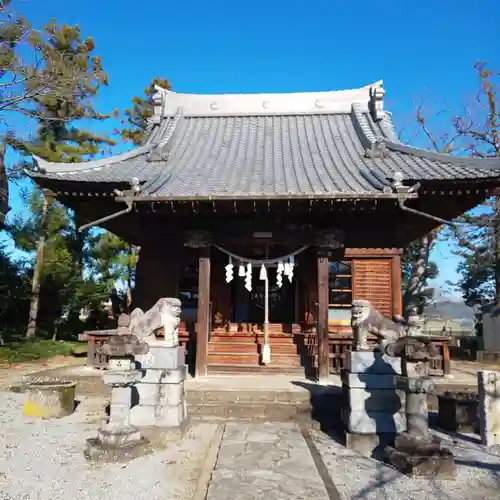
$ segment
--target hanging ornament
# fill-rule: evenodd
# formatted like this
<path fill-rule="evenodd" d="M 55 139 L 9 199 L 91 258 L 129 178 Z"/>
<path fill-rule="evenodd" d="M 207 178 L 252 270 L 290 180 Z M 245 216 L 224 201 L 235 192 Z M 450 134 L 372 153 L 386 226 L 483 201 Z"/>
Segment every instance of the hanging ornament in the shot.
<path fill-rule="evenodd" d="M 259 277 L 259 279 L 263 281 L 267 280 L 267 272 L 266 268 L 263 263 L 261 266 Z"/>
<path fill-rule="evenodd" d="M 292 255 L 289 259 L 289 262 L 285 263 L 284 266 L 284 273 L 288 278 L 289 282 L 292 282 L 294 270 L 294 258 Z"/>
<path fill-rule="evenodd" d="M 226 278 L 225 276 L 226 283 L 230 283 L 233 279 L 234 277 L 233 266 L 231 257 L 229 257 L 229 261 L 227 265 L 225 266 L 226 274 Z"/>
<path fill-rule="evenodd" d="M 294 260 L 294 256 L 291 256 L 289 260 L 289 269 L 288 278 L 290 283 L 291 283 L 293 278 L 294 272 L 295 263 Z"/>
<path fill-rule="evenodd" d="M 252 290 L 252 264 L 248 262 L 246 270 L 245 283 L 245 287 L 250 293 Z"/>
<path fill-rule="evenodd" d="M 283 283 L 283 279 L 284 265 L 282 261 L 279 261 L 278 264 L 277 268 L 276 281 L 278 288 L 281 288 Z"/>
<path fill-rule="evenodd" d="M 238 276 L 240 277 L 244 277 L 246 275 L 245 266 L 244 267 L 243 263 L 240 263 L 238 271 Z"/>

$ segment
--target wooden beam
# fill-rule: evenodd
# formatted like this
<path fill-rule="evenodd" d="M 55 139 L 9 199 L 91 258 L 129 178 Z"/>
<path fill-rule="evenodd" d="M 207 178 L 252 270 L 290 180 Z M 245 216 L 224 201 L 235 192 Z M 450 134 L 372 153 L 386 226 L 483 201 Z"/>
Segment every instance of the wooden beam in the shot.
<path fill-rule="evenodd" d="M 391 264 L 392 270 L 392 293 L 393 311 L 393 315 L 397 315 L 401 316 L 403 313 L 402 299 L 401 278 L 401 258 L 398 254 L 398 256 L 393 256 Z"/>
<path fill-rule="evenodd" d="M 210 248 L 200 248 L 199 261 L 198 303 L 197 320 L 196 345 L 196 366 L 195 373 L 196 377 L 203 377 L 207 375 L 208 345 L 210 321 Z"/>
<path fill-rule="evenodd" d="M 318 357 L 318 377 L 320 381 L 324 381 L 328 379 L 329 375 L 329 347 L 328 324 L 328 272 L 328 258 L 323 254 L 318 254 L 317 258 L 318 280 L 318 308 L 317 331 Z"/>
<path fill-rule="evenodd" d="M 345 248 L 344 254 L 346 258 L 353 258 L 360 257 L 358 258 L 383 257 L 388 257 L 400 255 L 402 254 L 402 249 L 398 248 Z"/>

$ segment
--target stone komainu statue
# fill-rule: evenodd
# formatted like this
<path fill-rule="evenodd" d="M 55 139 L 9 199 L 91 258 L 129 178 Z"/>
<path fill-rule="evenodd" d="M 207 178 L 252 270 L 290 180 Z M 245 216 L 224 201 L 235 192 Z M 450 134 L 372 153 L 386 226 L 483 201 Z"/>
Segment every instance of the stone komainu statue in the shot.
<path fill-rule="evenodd" d="M 415 327 L 409 324 L 401 317 L 395 316 L 393 320 L 386 317 L 373 307 L 369 301 L 363 300 L 356 300 L 352 302 L 351 321 L 351 325 L 353 329 L 353 350 L 374 350 L 368 344 L 368 338 L 370 334 L 378 338 L 380 346 L 384 347 L 389 344 L 395 342 L 402 337 L 410 335 L 417 335 L 419 332 L 414 331 Z"/>
<path fill-rule="evenodd" d="M 180 322 L 181 310 L 181 301 L 176 298 L 161 298 L 152 308 L 145 312 L 138 308 L 133 311 L 130 316 L 130 332 L 141 340 L 147 342 L 156 338 L 154 333 L 163 327 L 165 344 L 169 347 L 177 347 L 179 344 L 178 331 Z"/>

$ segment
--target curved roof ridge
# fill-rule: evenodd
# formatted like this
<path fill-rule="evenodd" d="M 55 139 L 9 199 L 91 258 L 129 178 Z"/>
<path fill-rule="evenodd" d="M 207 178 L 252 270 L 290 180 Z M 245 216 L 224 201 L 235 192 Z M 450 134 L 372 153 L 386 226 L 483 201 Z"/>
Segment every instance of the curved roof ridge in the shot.
<path fill-rule="evenodd" d="M 155 143 L 150 143 L 138 147 L 130 151 L 124 152 L 110 157 L 78 163 L 56 163 L 50 162 L 36 155 L 32 155 L 32 157 L 38 170 L 44 173 L 73 173 L 86 171 L 109 166 L 124 161 L 138 157 L 147 153 L 155 147 Z"/>
<path fill-rule="evenodd" d="M 447 153 L 442 153 L 406 145 L 399 141 L 393 141 L 386 139 L 384 141 L 388 149 L 405 154 L 410 154 L 422 158 L 437 161 L 444 163 L 455 164 L 470 167 L 478 168 L 486 170 L 491 169 L 496 170 L 500 170 L 500 158 L 498 157 L 485 158 L 473 157 L 463 157 Z"/>
<path fill-rule="evenodd" d="M 174 117 L 179 107 L 184 108 L 184 117 L 278 115 L 351 113 L 352 103 L 359 103 L 365 112 L 376 102 L 381 102 L 384 92 L 382 87 L 383 79 L 359 88 L 313 92 L 234 94 L 198 94 L 178 93 L 155 86 L 157 92 L 154 97 L 156 120 L 166 117 Z"/>

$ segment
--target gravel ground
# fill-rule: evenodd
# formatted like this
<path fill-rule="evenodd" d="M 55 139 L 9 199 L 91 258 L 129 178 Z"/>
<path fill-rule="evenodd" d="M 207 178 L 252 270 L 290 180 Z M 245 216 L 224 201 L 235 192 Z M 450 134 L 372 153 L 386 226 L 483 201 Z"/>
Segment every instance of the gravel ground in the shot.
<path fill-rule="evenodd" d="M 445 445 L 453 451 L 457 467 L 457 476 L 455 480 L 437 480 L 433 481 L 409 478 L 375 460 L 363 457 L 345 448 L 321 432 L 311 431 L 314 442 L 343 500 L 449 500 L 491 500 L 500 498 L 500 446 L 487 450 L 479 444 L 476 436 L 465 436 L 455 441 L 443 434 L 437 432 L 436 435 L 447 440 Z"/>
<path fill-rule="evenodd" d="M 155 499 L 183 500 L 192 498 L 196 483 L 212 438 L 217 428 L 216 424 L 194 424 L 182 440 L 171 444 L 167 450 L 161 450 L 125 464 L 108 464 L 97 466 L 89 464 L 83 455 L 85 439 L 94 436 L 98 425 L 95 418 L 99 411 L 95 398 L 84 399 L 73 415 L 56 421 L 45 421 L 24 417 L 22 412 L 23 395 L 0 391 L 0 500 L 53 500 L 61 498 L 72 499 L 126 500 Z"/>

